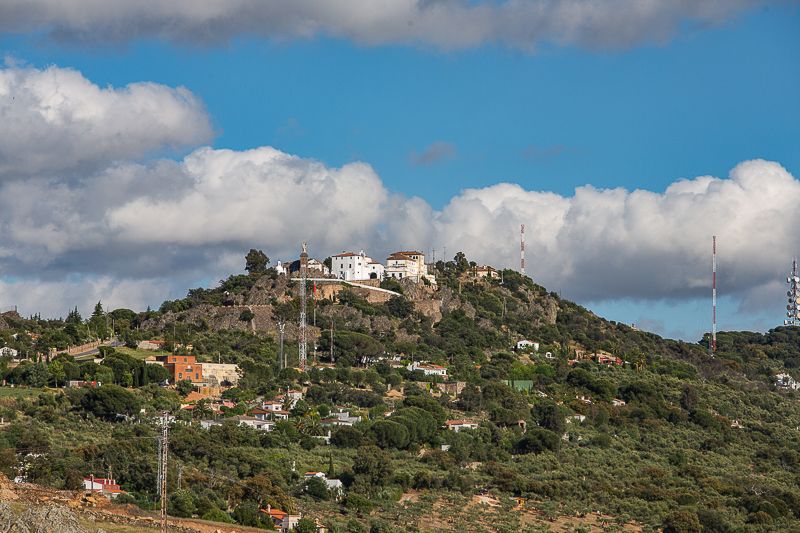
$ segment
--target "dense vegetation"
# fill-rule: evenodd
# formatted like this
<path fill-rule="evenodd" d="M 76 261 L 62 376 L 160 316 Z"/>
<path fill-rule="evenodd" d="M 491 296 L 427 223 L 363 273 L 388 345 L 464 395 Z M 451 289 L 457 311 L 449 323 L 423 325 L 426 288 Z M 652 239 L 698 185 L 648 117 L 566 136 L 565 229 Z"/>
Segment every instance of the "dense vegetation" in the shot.
<path fill-rule="evenodd" d="M 17 388 L 0 387 L 0 416 L 10 424 L 0 431 L 0 468 L 6 474 L 57 487 L 80 488 L 83 476 L 111 469 L 129 495 L 123 498 L 149 509 L 155 506 L 157 416 L 166 410 L 176 417 L 171 436 L 170 513 L 270 527 L 260 509 L 268 505 L 318 518 L 333 531 L 379 531 L 452 528 L 515 531 L 542 528 L 525 521 L 510 497 L 519 497 L 548 518 L 600 510 L 621 524 L 634 520 L 650 531 L 733 531 L 790 530 L 800 527 L 800 454 L 796 451 L 800 418 L 796 391 L 776 390 L 772 381 L 777 372 L 795 372 L 800 364 L 800 329 L 781 327 L 764 334 L 745 332 L 720 333 L 717 357 L 710 360 L 703 345 L 669 340 L 602 319 L 507 269 L 500 279 L 476 279 L 464 254 L 436 265 L 439 290 L 402 283 L 384 284 L 404 295 L 374 304 L 355 291 L 340 291 L 336 302 L 314 301 L 316 360 L 324 364 L 302 373 L 279 364 L 280 342 L 274 332 L 214 327 L 212 309 L 261 296 L 268 301 L 275 320 L 298 320 L 297 282 L 281 281 L 265 254 L 253 249 L 247 256 L 247 274 L 232 276 L 215 288 L 191 290 L 187 297 L 141 313 L 121 309 L 106 313 L 100 303 L 87 321 L 74 309 L 64 321 L 4 315 L 0 343 L 31 357 L 17 366 L 2 359 L 0 374 Z M 213 416 L 206 400 L 181 410 L 189 386 L 162 387 L 167 372 L 160 366 L 145 364 L 135 347 L 139 339 L 163 338 L 169 351 L 191 344 L 202 359 L 238 363 L 245 373 L 238 386 L 222 393 L 237 406 L 221 408 L 221 420 L 248 412 L 259 398 L 269 399 L 289 388 L 305 390 L 304 397 L 271 432 L 259 432 L 229 420 L 205 430 L 197 422 Z M 56 354 L 68 346 L 114 335 L 126 346 L 104 347 L 100 363 Z M 451 380 L 465 382 L 459 395 L 440 392 L 441 378 L 406 369 L 411 360 L 446 365 Z M 337 406 L 363 418 L 357 425 L 332 428 L 329 446 L 320 438 L 329 432 L 323 422 Z M 470 503 L 482 493 L 497 497 L 502 507 L 489 525 Z M 306 470 L 322 471 L 344 483 L 344 495 L 331 494 L 320 480 L 303 478 Z M 478 421 L 479 428 L 454 432 L 442 427 L 447 418 Z M 100 388 L 60 388 L 75 378 L 102 381 Z M 538 351 L 515 352 L 515 343 L 524 337 L 541 343 Z M 621 365 L 596 363 L 595 353 L 620 357 Z M 289 335 L 283 348 L 296 363 L 297 344 Z M 236 309 L 237 321 L 248 323 L 257 317 Z M 433 300 L 442 302 L 437 314 L 424 309 Z M 422 517 L 440 517 L 424 526 Z"/>

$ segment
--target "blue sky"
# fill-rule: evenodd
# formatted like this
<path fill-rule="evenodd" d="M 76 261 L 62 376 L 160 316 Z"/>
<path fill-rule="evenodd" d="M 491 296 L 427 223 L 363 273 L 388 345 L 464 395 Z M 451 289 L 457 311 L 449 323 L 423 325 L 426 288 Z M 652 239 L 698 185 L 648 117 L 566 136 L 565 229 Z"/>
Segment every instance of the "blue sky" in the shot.
<path fill-rule="evenodd" d="M 42 68 L 52 65 L 71 68 L 101 87 L 148 81 L 172 87 L 185 86 L 204 103 L 214 129 L 212 147 L 239 150 L 268 146 L 336 168 L 356 160 L 370 164 L 390 193 L 421 197 L 439 211 L 463 190 L 510 182 L 532 191 L 550 191 L 569 198 L 577 187 L 641 189 L 660 192 L 678 179 L 707 175 L 725 177 L 739 162 L 759 158 L 780 163 L 791 175 L 800 176 L 800 14 L 792 3 L 749 10 L 715 24 L 683 24 L 675 36 L 655 44 L 648 42 L 610 49 L 541 42 L 535 52 L 491 42 L 448 51 L 425 44 L 369 44 L 325 36 L 291 40 L 236 36 L 218 43 L 180 43 L 147 35 L 124 42 L 86 44 L 54 41 L 40 31 L 0 34 L 0 48 L 11 62 Z M 663 294 L 657 297 L 583 298 L 597 313 L 628 322 L 643 322 L 662 333 L 692 338 L 707 321 L 708 309 L 703 297 Z M 720 319 L 738 327 L 767 327 L 775 309 L 768 307 L 742 317 L 741 295 L 730 300 Z M 155 155 L 179 158 L 195 147 L 186 145 L 177 152 L 160 150 Z M 790 258 L 796 250 L 775 251 Z"/>

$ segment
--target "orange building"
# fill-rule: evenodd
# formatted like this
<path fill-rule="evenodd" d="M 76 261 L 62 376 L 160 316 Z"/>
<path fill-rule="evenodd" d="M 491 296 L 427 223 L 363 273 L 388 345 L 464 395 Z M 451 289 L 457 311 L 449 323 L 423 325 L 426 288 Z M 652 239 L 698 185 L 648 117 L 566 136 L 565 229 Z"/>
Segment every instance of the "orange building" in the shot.
<path fill-rule="evenodd" d="M 188 380 L 194 383 L 199 383 L 203 382 L 202 363 L 197 363 L 194 355 L 166 355 L 158 357 L 169 373 L 171 382 L 176 383 L 177 381 Z"/>

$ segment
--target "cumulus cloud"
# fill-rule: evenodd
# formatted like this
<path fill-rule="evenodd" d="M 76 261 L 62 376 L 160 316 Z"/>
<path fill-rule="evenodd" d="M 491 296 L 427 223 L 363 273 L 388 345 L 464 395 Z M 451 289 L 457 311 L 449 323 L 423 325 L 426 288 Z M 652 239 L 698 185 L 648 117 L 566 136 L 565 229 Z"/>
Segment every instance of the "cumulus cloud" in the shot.
<path fill-rule="evenodd" d="M 541 284 L 580 301 L 604 301 L 624 298 L 674 301 L 707 295 L 710 238 L 718 236 L 720 289 L 738 299 L 744 313 L 780 302 L 780 279 L 800 242 L 797 234 L 800 182 L 778 163 L 759 160 L 742 162 L 725 178 L 709 176 L 675 180 L 664 192 L 580 187 L 570 196 L 531 190 L 509 183 L 462 191 L 438 211 L 424 200 L 391 193 L 371 165 L 359 161 L 336 168 L 266 147 L 240 151 L 200 147 L 180 159 L 136 159 L 177 142 L 190 143 L 196 133 L 181 129 L 182 122 L 196 120 L 209 133 L 202 105 L 178 90 L 150 84 L 141 103 L 134 89 L 99 89 L 76 72 L 53 68 L 44 71 L 10 68 L 0 72 L 0 117 L 52 117 L 53 135 L 38 125 L 18 134 L 29 141 L 18 146 L 4 120 L 0 125 L 0 215 L 0 307 L 17 304 L 28 311 L 60 314 L 72 305 L 103 300 L 135 308 L 179 295 L 198 283 L 209 284 L 241 268 L 243 253 L 251 247 L 263 248 L 274 260 L 295 258 L 301 240 L 310 241 L 312 253 L 321 258 L 344 249 L 364 250 L 380 260 L 396 248 L 448 249 L 450 256 L 461 249 L 472 259 L 499 267 L 517 267 L 519 224 L 526 224 L 527 271 Z M 105 140 L 103 131 L 122 140 Z M 20 97 L 19 109 L 7 110 Z"/>
<path fill-rule="evenodd" d="M 431 144 L 420 153 L 413 152 L 410 156 L 411 163 L 415 165 L 426 166 L 434 164 L 453 157 L 456 155 L 457 150 L 454 144 L 442 141 L 438 141 Z"/>
<path fill-rule="evenodd" d="M 201 101 L 185 88 L 172 88 L 154 83 L 134 83 L 122 88 L 99 87 L 74 70 L 55 67 L 40 69 L 11 66 L 0 70 L 0 179 L 58 172 L 62 177 L 67 172 L 90 169 L 114 160 L 135 159 L 157 150 L 195 146 L 209 140 L 212 134 L 210 122 Z"/>
<path fill-rule="evenodd" d="M 75 42 L 122 42 L 139 38 L 160 38 L 183 42 L 212 43 L 243 35 L 254 35 L 282 39 L 310 38 L 319 35 L 331 35 L 370 45 L 385 44 L 422 44 L 445 48 L 461 48 L 496 42 L 528 50 L 542 42 L 589 47 L 622 47 L 668 39 L 680 26 L 690 23 L 706 25 L 720 23 L 753 6 L 778 3 L 782 0 L 504 0 L 385 0 L 365 2 L 361 0 L 211 0 L 125 0 L 114 2 L 99 0 L 5 0 L 0 3 L 0 32 L 42 31 L 59 40 Z"/>

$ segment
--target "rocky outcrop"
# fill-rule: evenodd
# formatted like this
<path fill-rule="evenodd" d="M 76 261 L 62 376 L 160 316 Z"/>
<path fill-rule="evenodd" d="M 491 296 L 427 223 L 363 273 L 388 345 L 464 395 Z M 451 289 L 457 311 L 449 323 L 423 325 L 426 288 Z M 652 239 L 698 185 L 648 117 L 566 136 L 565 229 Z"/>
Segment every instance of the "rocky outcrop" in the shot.
<path fill-rule="evenodd" d="M 81 525 L 76 515 L 65 506 L 44 504 L 30 505 L 24 505 L 21 510 L 14 509 L 11 505 L 5 502 L 0 502 L 0 531 L 7 533 L 95 533 L 97 529 L 89 529 Z"/>

